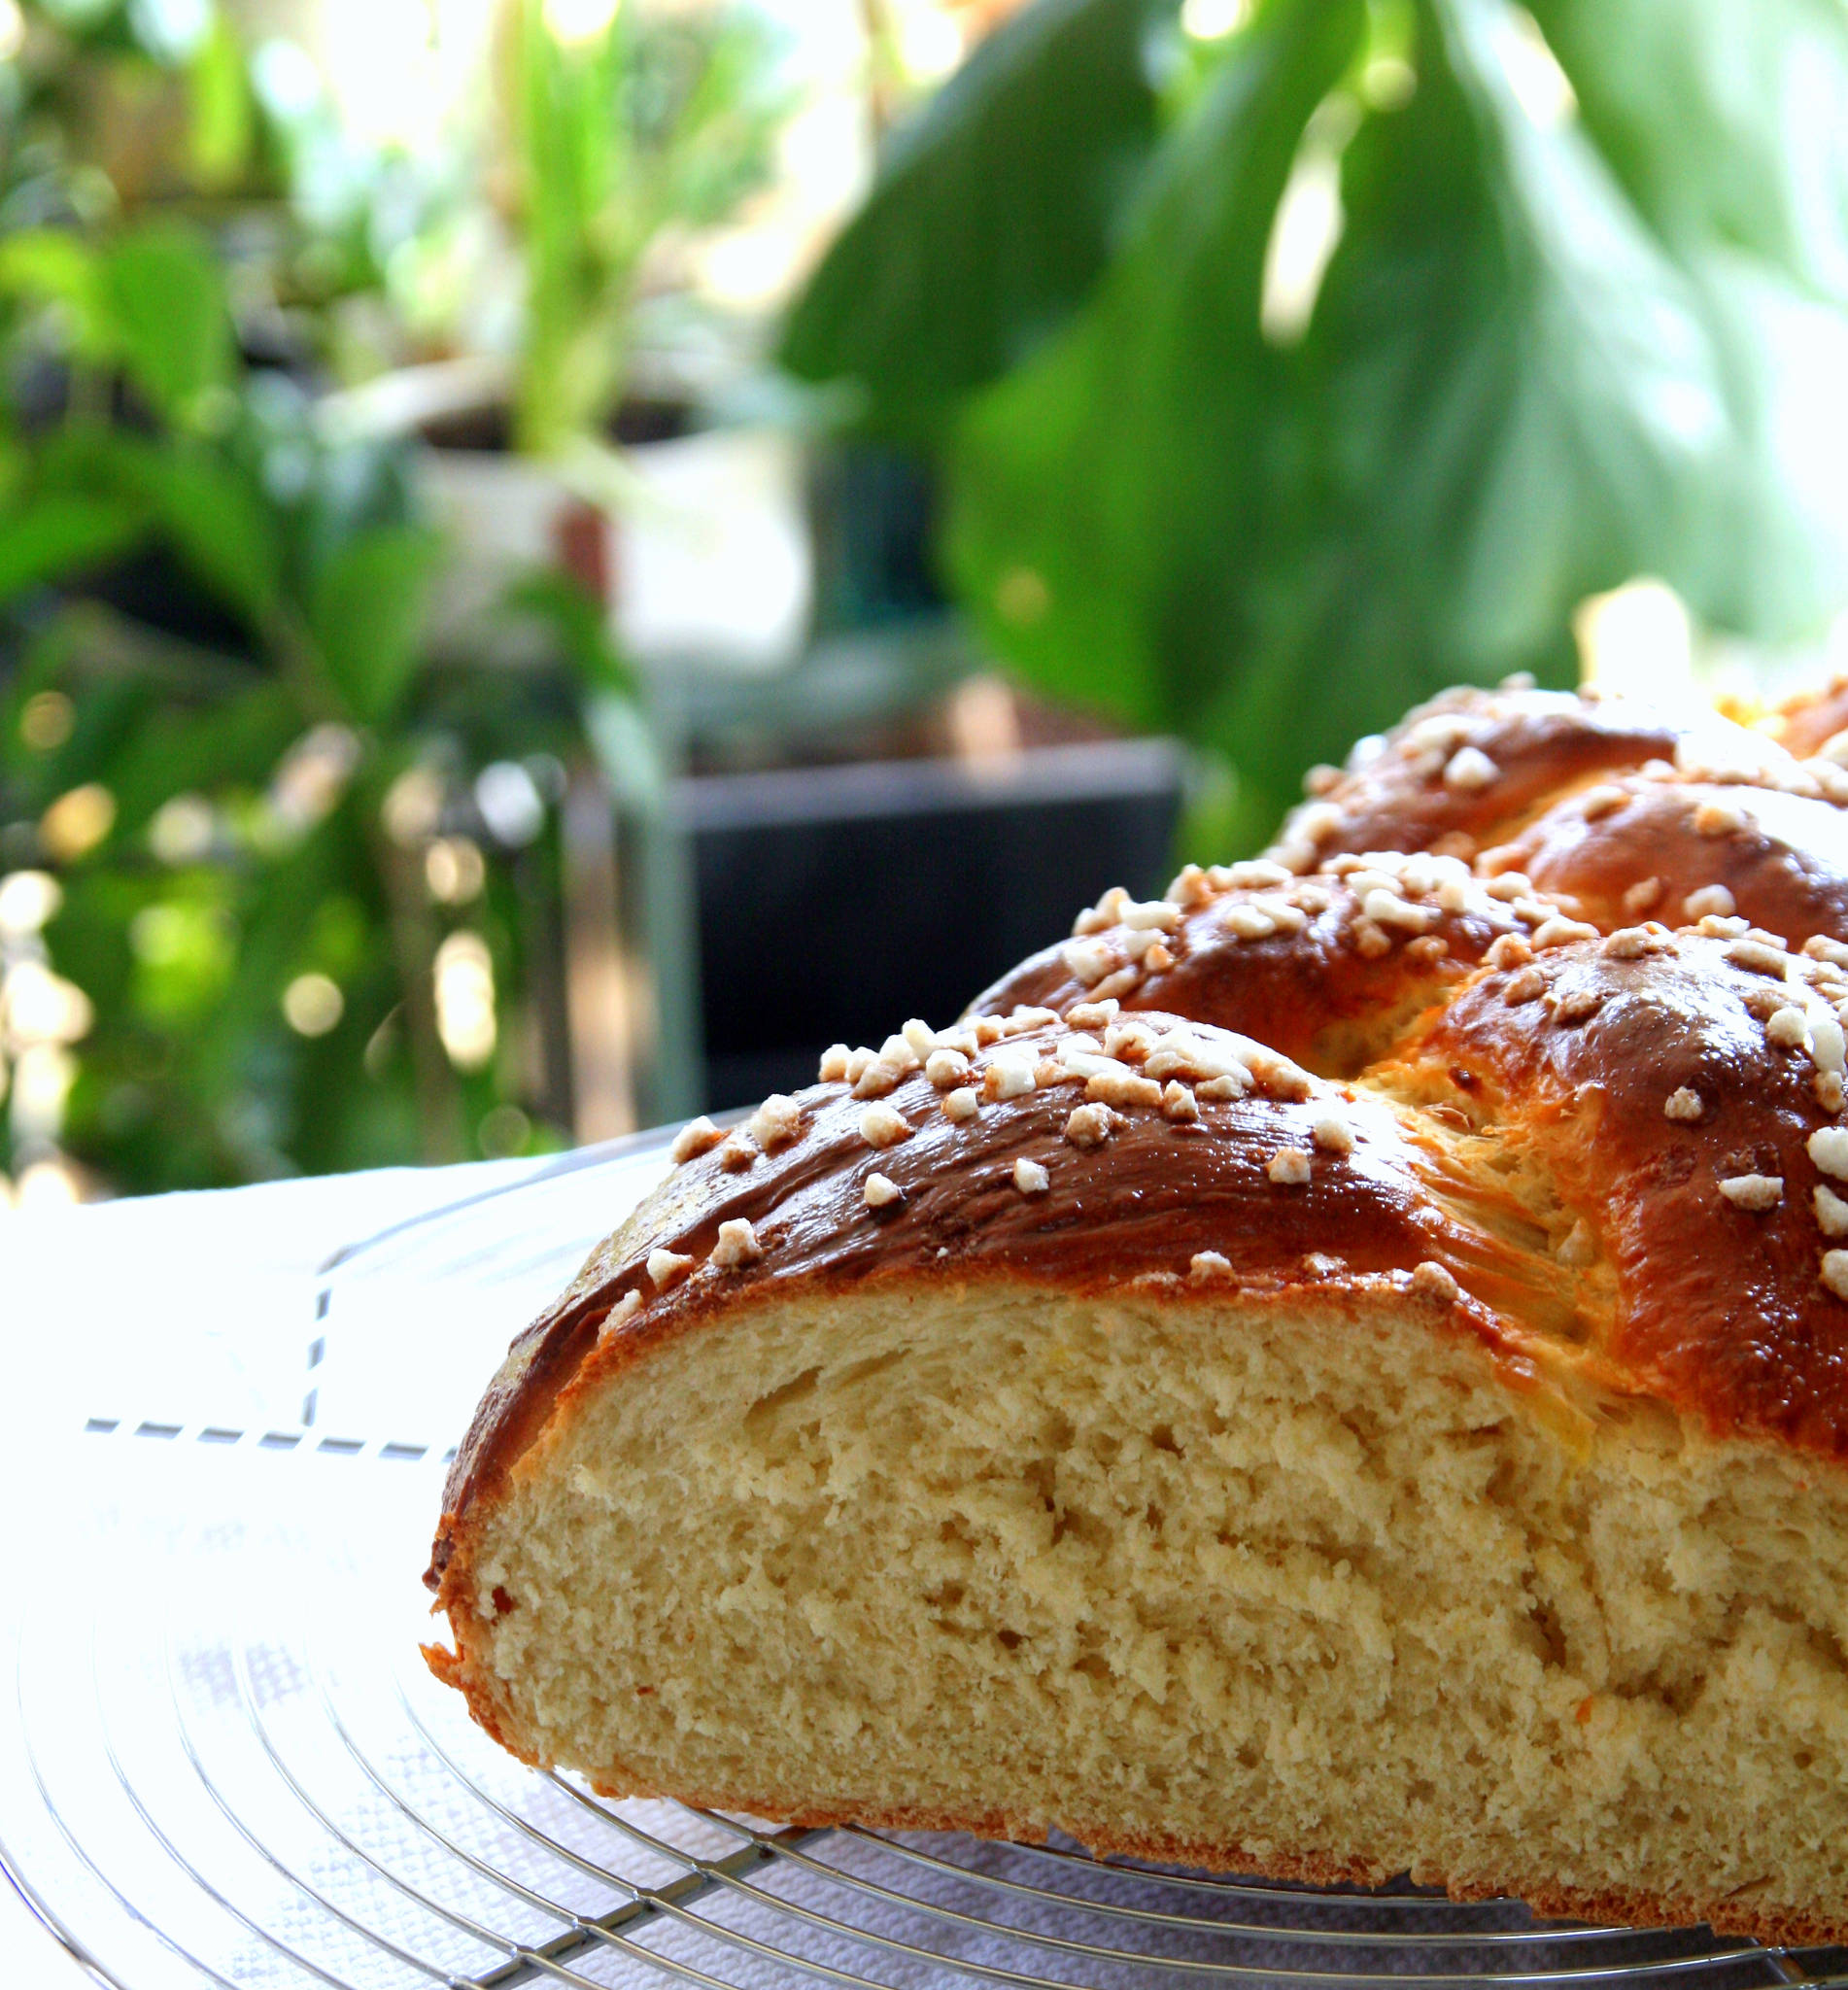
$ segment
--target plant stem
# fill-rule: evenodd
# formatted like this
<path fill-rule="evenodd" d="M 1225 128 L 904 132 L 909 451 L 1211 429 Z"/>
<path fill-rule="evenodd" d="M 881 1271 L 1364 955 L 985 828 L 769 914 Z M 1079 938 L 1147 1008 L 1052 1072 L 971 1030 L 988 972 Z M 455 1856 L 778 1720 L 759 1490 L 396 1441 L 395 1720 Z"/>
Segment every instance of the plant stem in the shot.
<path fill-rule="evenodd" d="M 442 1164 L 464 1158 L 459 1087 L 439 1036 L 434 996 L 435 929 L 415 852 L 396 843 L 383 825 L 380 795 L 368 794 L 362 803 L 372 858 L 385 890 L 393 949 L 402 999 L 418 1114 L 421 1157 L 428 1163 Z"/>

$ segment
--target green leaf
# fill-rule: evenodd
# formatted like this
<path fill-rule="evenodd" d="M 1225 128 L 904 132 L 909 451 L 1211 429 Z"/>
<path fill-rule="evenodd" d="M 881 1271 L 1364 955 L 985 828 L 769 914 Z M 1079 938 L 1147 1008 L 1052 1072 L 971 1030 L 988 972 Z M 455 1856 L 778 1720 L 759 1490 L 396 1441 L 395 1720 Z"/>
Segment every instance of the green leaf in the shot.
<path fill-rule="evenodd" d="M 1405 108 L 1366 114 L 1352 83 L 1336 91 L 1359 125 L 1341 158 L 1345 227 L 1299 345 L 1268 346 L 1257 333 L 1258 269 L 1306 107 L 1346 66 L 1331 47 L 1319 65 L 1289 59 L 1336 17 L 1310 0 L 1273 0 L 1164 153 L 1161 182 L 1136 234 L 1067 335 L 972 406 L 956 436 L 950 551 L 959 584 L 1007 658 L 1048 689 L 1218 747 L 1238 771 L 1242 837 L 1263 836 L 1310 762 L 1330 757 L 1441 685 L 1526 669 L 1570 681 L 1572 614 L 1583 597 L 1645 571 L 1670 580 L 1708 622 L 1768 637 L 1814 626 L 1848 600 L 1848 494 L 1832 443 L 1848 363 L 1848 319 L 1774 260 L 1719 238 L 1719 210 L 1675 239 L 1636 203 L 1578 120 L 1535 116 L 1517 93 L 1523 19 L 1508 0 L 1422 0 L 1417 11 L 1417 90 Z M 1806 192 L 1826 204 L 1833 185 L 1826 162 Z M 1658 0 L 1613 0 L 1600 23 Z"/>
<path fill-rule="evenodd" d="M 996 30 L 935 98 L 913 127 L 897 135 L 870 201 L 838 237 L 793 311 L 778 355 L 785 367 L 809 381 L 856 381 L 873 427 L 917 434 L 941 418 L 957 398 L 1021 362 L 1064 323 L 1097 281 L 1155 142 L 1157 107 L 1144 46 L 1159 10 L 1146 0 L 1039 0 Z"/>
<path fill-rule="evenodd" d="M 441 543 L 434 535 L 409 527 L 386 527 L 359 535 L 335 551 L 315 574 L 309 590 L 308 622 L 328 675 L 350 713 L 363 723 L 379 723 L 390 717 L 407 693 L 419 664 L 429 587 L 440 560 Z"/>
<path fill-rule="evenodd" d="M 256 137 L 256 110 L 243 46 L 236 30 L 222 13 L 217 13 L 187 65 L 189 110 L 188 151 L 193 177 L 208 190 L 233 188 L 247 166 Z"/>
<path fill-rule="evenodd" d="M 1284 360 L 1260 335 L 1259 304 L 1271 222 L 1308 120 L 1357 48 L 1364 9 L 1353 5 L 1273 7 L 1214 79 L 1188 123 L 1171 143 L 1137 233 L 1083 314 L 1048 351 L 974 404 L 953 447 L 949 558 L 962 590 L 1002 653 L 1036 681 L 1137 726 L 1199 731 L 1197 720 L 1250 633 L 1234 575 L 1249 566 L 1265 527 L 1265 479 L 1290 467 L 1264 451 L 1284 393 Z"/>
<path fill-rule="evenodd" d="M 1508 0 L 1441 0 L 1419 98 L 1398 120 L 1372 124 L 1353 153 L 1351 252 L 1331 263 L 1316 352 L 1334 390 L 1407 326 L 1446 340 L 1443 361 L 1416 366 L 1403 347 L 1396 449 L 1415 452 L 1395 474 L 1385 465 L 1373 504 L 1392 505 L 1405 469 L 1427 465 L 1434 504 L 1421 526 L 1450 577 L 1444 635 L 1482 669 L 1523 662 L 1564 623 L 1582 595 L 1646 570 L 1697 594 L 1718 554 L 1715 500 L 1735 436 L 1723 367 L 1695 288 L 1635 215 L 1601 159 L 1572 121 L 1539 125 L 1511 85 L 1520 26 Z M 1444 445 L 1450 414 L 1467 420 L 1472 455 Z M 1446 290 L 1458 274 L 1471 284 L 1475 307 L 1460 317 Z M 1455 188 L 1440 228 L 1431 226 L 1431 193 L 1447 182 Z M 1388 282 L 1405 293 L 1389 305 L 1381 293 Z"/>
<path fill-rule="evenodd" d="M 1816 294 L 1848 301 L 1848 9 L 1832 0 L 1532 0 L 1532 12 L 1575 88 L 1582 123 L 1642 215 L 1672 249 L 1696 255 L 1724 243 L 1770 262 Z"/>
<path fill-rule="evenodd" d="M 72 230 L 48 228 L 22 229 L 0 239 L 0 292 L 46 304 L 62 306 L 73 342 L 80 356 L 93 360 L 107 358 L 114 347 L 108 325 L 105 279 L 95 250 Z"/>
<path fill-rule="evenodd" d="M 1711 615 L 1723 624 L 1786 638 L 1810 632 L 1839 607 L 1848 542 L 1840 466 L 1848 449 L 1848 9 L 1832 0 L 1628 0 L 1615 9 L 1579 0 L 1536 0 L 1535 13 L 1578 97 L 1582 123 L 1641 215 L 1690 276 L 1726 370 L 1737 431 L 1723 548 L 1704 592 Z"/>
<path fill-rule="evenodd" d="M 561 657 L 587 688 L 632 695 L 635 688 L 632 671 L 613 639 L 605 608 L 580 584 L 565 573 L 547 569 L 530 574 L 509 586 L 500 604 L 508 615 L 539 622 L 549 633 Z"/>
<path fill-rule="evenodd" d="M 24 229 L 0 242 L 0 292 L 64 307 L 76 355 L 90 365 L 121 366 L 156 413 L 182 428 L 209 428 L 222 417 L 236 371 L 235 347 L 220 271 L 209 245 L 193 231 L 177 223 L 158 222 L 136 226 L 99 248 L 67 229 Z"/>
<path fill-rule="evenodd" d="M 282 685 L 272 679 L 253 682 L 203 708 L 170 703 L 148 710 L 108 765 L 97 767 L 94 777 L 104 779 L 117 799 L 119 835 L 134 834 L 167 801 L 179 793 L 212 794 L 231 786 L 261 790 L 289 745 L 304 730 L 302 710 Z"/>
<path fill-rule="evenodd" d="M 52 491 L 0 516 L 0 603 L 9 602 L 30 587 L 70 578 L 88 571 L 130 543 L 145 525 L 145 514 L 135 505 L 104 498 Z"/>
<path fill-rule="evenodd" d="M 151 223 L 120 236 L 108 250 L 103 274 L 113 343 L 123 366 L 154 406 L 170 421 L 185 427 L 209 427 L 221 412 L 235 372 L 235 346 L 219 267 L 208 245 L 188 229 L 170 223 Z"/>
<path fill-rule="evenodd" d="M 41 451 L 40 475 L 44 487 L 134 507 L 211 590 L 257 628 L 274 608 L 281 591 L 283 559 L 279 521 L 257 483 L 224 453 L 203 443 L 176 437 L 156 439 L 127 431 L 82 427 L 58 432 Z"/>

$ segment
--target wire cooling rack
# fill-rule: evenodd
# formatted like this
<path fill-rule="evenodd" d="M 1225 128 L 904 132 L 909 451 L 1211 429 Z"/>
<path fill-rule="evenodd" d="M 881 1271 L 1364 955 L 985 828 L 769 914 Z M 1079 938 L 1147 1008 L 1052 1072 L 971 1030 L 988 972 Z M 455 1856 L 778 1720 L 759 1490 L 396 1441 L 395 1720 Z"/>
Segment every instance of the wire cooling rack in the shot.
<path fill-rule="evenodd" d="M 499 1294 L 498 1336 L 548 1293 L 660 1166 L 645 1147 L 400 1229 L 338 1261 L 322 1293 L 319 1424 L 267 1431 L 116 1424 L 47 1442 L 31 1472 L 34 1524 L 0 1594 L 0 1867 L 51 1936 L 104 1985 L 408 1986 L 621 1985 L 639 1990 L 1149 1990 L 1207 1985 L 1746 1985 L 1848 1981 L 1848 1954 L 1763 1948 L 1696 1930 L 1662 1933 L 1539 1923 L 1514 1902 L 1458 1906 L 1411 1888 L 1319 1890 L 1090 1859 L 1074 1845 L 1010 1846 L 941 1835 L 793 1830 L 655 1802 L 608 1802 L 571 1778 L 526 1770 L 493 1746 L 421 1665 L 415 1645 L 429 1630 L 417 1585 L 447 1447 L 409 1362 L 392 1390 L 364 1373 L 369 1340 L 387 1376 L 406 1346 L 479 1339 L 481 1293 Z M 363 1405 L 386 1419 L 367 1432 L 341 1421 Z"/>

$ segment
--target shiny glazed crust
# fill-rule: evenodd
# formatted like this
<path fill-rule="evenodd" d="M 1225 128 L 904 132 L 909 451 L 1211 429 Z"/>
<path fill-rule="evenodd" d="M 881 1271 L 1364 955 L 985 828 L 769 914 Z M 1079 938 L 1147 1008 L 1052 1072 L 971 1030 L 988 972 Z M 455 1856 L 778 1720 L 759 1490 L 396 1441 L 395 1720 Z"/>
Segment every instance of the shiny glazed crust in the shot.
<path fill-rule="evenodd" d="M 667 1339 L 712 1328 L 762 1290 L 1002 1276 L 1077 1293 L 1152 1280 L 1181 1298 L 1229 1281 L 1244 1292 L 1314 1287 L 1361 1306 L 1386 1292 L 1423 1304 L 1435 1331 L 1469 1336 L 1563 1436 L 1612 1399 L 1648 1399 L 1715 1435 L 1790 1448 L 1831 1473 L 1848 1465 L 1848 1139 L 1839 1004 L 1848 1005 L 1848 772 L 1811 753 L 1834 737 L 1835 690 L 1750 730 L 1704 711 L 1677 717 L 1534 692 L 1451 694 L 1329 773 L 1261 863 L 1181 874 L 1166 899 L 1142 906 L 1111 893 L 1065 943 L 1021 965 L 941 1034 L 912 1024 L 878 1050 L 830 1052 L 821 1083 L 767 1106 L 731 1138 L 690 1128 L 673 1177 L 597 1252 L 567 1292 L 522 1335 L 488 1391 L 451 1473 L 428 1578 L 459 1643 L 430 1661 L 495 1732 L 496 1693 L 470 1652 L 472 1520 L 549 1424 Z M 1772 1939 L 1840 1939 L 1839 1926 L 1709 1902 L 1532 1892 L 1542 1910 L 1634 1920 L 1713 1919 Z M 1137 1841 L 1096 1847 L 1237 1870 L 1240 1848 Z M 1031 1820 L 854 1813 L 865 1821 L 1013 1833 Z M 1324 1881 L 1360 1876 L 1308 1856 L 1267 1870 Z"/>

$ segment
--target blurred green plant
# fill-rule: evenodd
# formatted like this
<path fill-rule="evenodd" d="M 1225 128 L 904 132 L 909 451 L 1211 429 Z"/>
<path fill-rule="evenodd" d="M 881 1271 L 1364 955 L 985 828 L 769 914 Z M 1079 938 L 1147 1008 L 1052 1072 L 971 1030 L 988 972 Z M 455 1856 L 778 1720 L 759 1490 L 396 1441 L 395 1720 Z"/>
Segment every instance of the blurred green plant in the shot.
<path fill-rule="evenodd" d="M 995 648 L 1033 683 L 1223 755 L 1237 778 L 1211 837 L 1232 847 L 1265 837 L 1305 771 L 1444 684 L 1524 669 L 1571 682 L 1573 611 L 1586 597 L 1643 573 L 1668 580 L 1710 627 L 1771 641 L 1816 633 L 1848 600 L 1848 6 L 1828 0 L 1261 0 L 1253 7 L 1137 0 L 1037 0 L 991 37 L 894 146 L 868 203 L 836 243 L 787 323 L 782 360 L 807 380 L 852 383 L 863 428 L 935 449 L 948 483 L 947 567 Z"/>
<path fill-rule="evenodd" d="M 776 135 L 792 105 L 776 60 L 778 43 L 765 17 L 741 6 L 699 10 L 618 6 L 580 38 L 565 35 L 546 0 L 517 0 L 516 86 L 510 112 L 515 181 L 513 223 L 525 260 L 526 288 L 513 413 L 515 446 L 539 457 L 579 460 L 595 484 L 604 432 L 627 385 L 633 317 L 648 258 L 665 241 L 723 223 L 769 178 Z"/>
<path fill-rule="evenodd" d="M 456 335 L 459 292 L 479 275 L 461 244 L 480 236 L 482 162 L 469 157 L 459 133 L 414 158 L 399 148 L 363 143 L 345 127 L 311 57 L 286 38 L 251 33 L 248 17 L 207 0 L 9 0 L 0 23 L 16 22 L 17 47 L 0 65 L 0 239 L 26 228 L 113 228 L 176 212 L 211 230 L 227 275 L 243 347 L 318 365 L 344 382 L 368 375 Z"/>
<path fill-rule="evenodd" d="M 7 11 L 17 44 L 0 64 L 0 232 L 67 222 L 99 223 L 181 199 L 220 207 L 243 199 L 276 197 L 281 164 L 273 129 L 254 89 L 241 37 L 227 16 L 206 0 L 19 0 Z"/>
<path fill-rule="evenodd" d="M 248 368 L 237 351 L 219 265 L 202 238 L 165 220 L 102 234 L 21 230 L 0 245 L 9 380 L 40 379 L 31 420 L 17 390 L 0 404 L 0 926 L 6 1054 L 15 1076 L 0 1166 L 17 1172 L 56 1142 L 115 1187 L 148 1189 L 546 1146 L 566 1137 L 564 1074 L 538 1068 L 547 1006 L 560 1011 L 556 811 L 587 688 L 624 689 L 622 665 L 564 581 L 528 588 L 517 611 L 547 623 L 560 669 L 518 671 L 432 666 L 422 645 L 426 598 L 441 548 L 413 517 L 390 453 L 323 445 L 308 399 L 285 375 Z"/>

